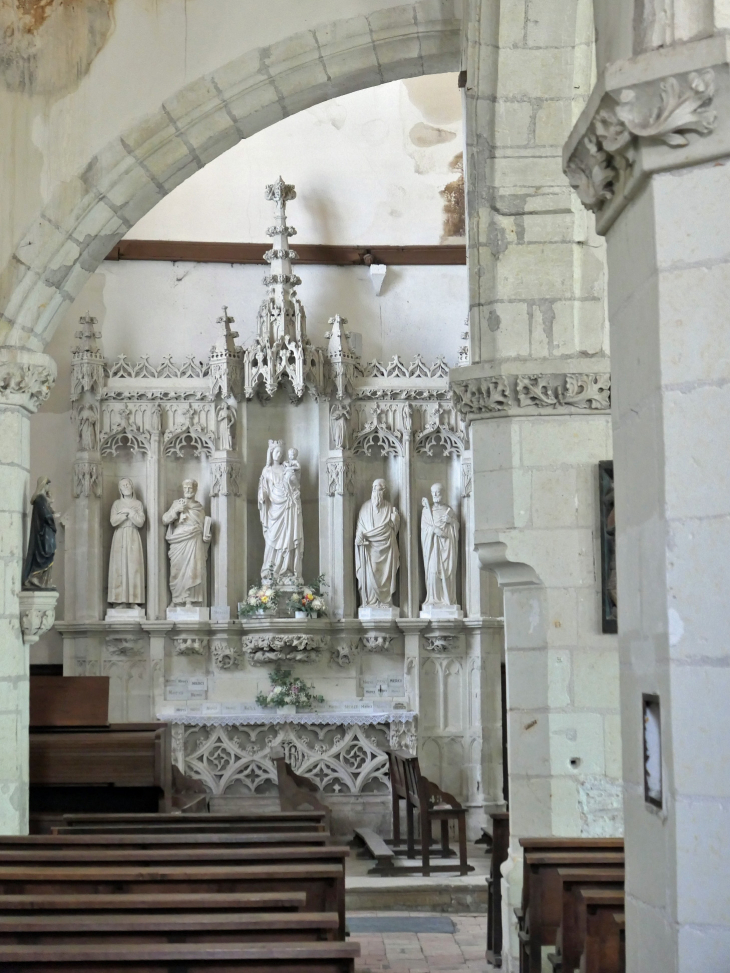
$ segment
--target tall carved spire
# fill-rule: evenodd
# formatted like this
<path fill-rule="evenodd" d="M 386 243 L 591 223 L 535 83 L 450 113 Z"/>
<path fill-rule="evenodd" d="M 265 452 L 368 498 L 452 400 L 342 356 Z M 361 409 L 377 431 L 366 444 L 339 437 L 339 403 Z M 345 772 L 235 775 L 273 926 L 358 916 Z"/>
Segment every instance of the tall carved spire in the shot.
<path fill-rule="evenodd" d="M 263 255 L 270 267 L 270 273 L 265 276 L 263 281 L 268 290 L 268 296 L 260 307 L 258 319 L 260 338 L 274 342 L 282 340 L 287 337 L 299 343 L 306 340 L 306 318 L 303 306 L 297 296 L 295 288 L 301 283 L 301 279 L 292 271 L 292 260 L 297 259 L 297 254 L 289 245 L 289 237 L 296 235 L 296 229 L 286 224 L 286 203 L 296 198 L 296 191 L 294 185 L 286 184 L 280 176 L 277 181 L 266 186 L 265 197 L 276 204 L 275 224 L 267 229 L 267 234 L 272 240 L 272 248 Z"/>
<path fill-rule="evenodd" d="M 297 254 L 289 245 L 289 238 L 297 233 L 286 221 L 286 203 L 296 198 L 295 186 L 285 183 L 281 177 L 266 187 L 265 195 L 276 207 L 275 224 L 267 229 L 267 234 L 272 240 L 272 247 L 263 256 L 270 266 L 270 271 L 263 279 L 268 292 L 258 311 L 256 342 L 244 350 L 244 396 L 249 399 L 255 394 L 270 399 L 281 385 L 285 386 L 293 401 L 299 401 L 307 389 L 315 396 L 321 394 L 324 388 L 324 353 L 322 349 L 313 347 L 306 334 L 306 315 L 295 289 L 302 281 L 292 270 L 292 260 L 297 259 Z"/>
<path fill-rule="evenodd" d="M 89 392 L 98 397 L 103 387 L 104 371 L 104 356 L 97 342 L 102 337 L 101 332 L 96 330 L 99 321 L 88 314 L 79 318 L 80 330 L 74 333 L 80 344 L 72 349 L 72 380 L 71 398 L 73 403 L 85 392 Z"/>

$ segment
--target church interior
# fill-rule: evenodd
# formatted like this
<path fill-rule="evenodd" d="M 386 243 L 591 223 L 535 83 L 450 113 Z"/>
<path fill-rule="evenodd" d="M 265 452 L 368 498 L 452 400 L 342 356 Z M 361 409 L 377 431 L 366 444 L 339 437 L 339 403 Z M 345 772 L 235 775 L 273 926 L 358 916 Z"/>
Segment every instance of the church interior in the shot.
<path fill-rule="evenodd" d="M 730 789 L 726 584 L 730 519 L 728 300 L 730 296 L 730 7 L 722 0 L 279 0 L 0 0 L 0 268 L 0 964 L 23 973 L 214 973 L 726 973 L 730 965 Z"/>

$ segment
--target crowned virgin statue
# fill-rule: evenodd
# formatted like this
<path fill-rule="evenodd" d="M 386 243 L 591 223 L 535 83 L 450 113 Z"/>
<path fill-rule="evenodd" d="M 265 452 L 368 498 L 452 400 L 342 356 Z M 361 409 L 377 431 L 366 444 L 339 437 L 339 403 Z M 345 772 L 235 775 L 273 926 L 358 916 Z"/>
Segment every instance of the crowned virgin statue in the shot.
<path fill-rule="evenodd" d="M 303 531 L 303 520 L 300 481 L 300 465 L 297 459 L 297 451 L 290 448 L 288 460 L 284 462 L 284 446 L 282 441 L 269 440 L 266 464 L 260 476 L 258 491 L 258 504 L 265 544 L 264 558 L 261 575 L 262 581 L 275 584 L 302 585 Z"/>

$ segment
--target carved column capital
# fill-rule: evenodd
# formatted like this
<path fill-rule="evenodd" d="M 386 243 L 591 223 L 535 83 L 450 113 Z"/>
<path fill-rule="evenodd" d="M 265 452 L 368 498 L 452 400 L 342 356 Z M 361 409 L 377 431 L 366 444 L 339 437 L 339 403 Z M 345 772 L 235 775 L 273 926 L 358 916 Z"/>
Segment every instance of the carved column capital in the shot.
<path fill-rule="evenodd" d="M 563 159 L 565 174 L 585 207 L 595 213 L 598 233 L 604 234 L 650 176 L 662 171 L 703 164 L 730 153 L 729 105 L 730 57 L 724 37 L 718 36 L 665 49 L 647 52 L 631 59 L 608 65 L 565 145 Z"/>
<path fill-rule="evenodd" d="M 41 636 L 52 628 L 55 620 L 55 609 L 60 593 L 54 589 L 37 589 L 19 591 L 20 623 L 23 641 L 27 645 L 31 645 L 37 642 Z"/>
<path fill-rule="evenodd" d="M 493 366 L 482 364 L 452 370 L 450 375 L 452 394 L 457 411 L 468 419 L 499 417 L 518 415 L 572 414 L 583 411 L 594 413 L 610 412 L 611 375 L 605 371 L 563 371 L 538 374 L 505 374 L 493 371 Z M 592 368 L 606 368 L 606 360 L 591 362 Z"/>
<path fill-rule="evenodd" d="M 22 348 L 2 347 L 0 351 L 0 406 L 19 406 L 34 414 L 43 402 L 48 398 L 57 376 L 56 362 L 48 355 Z"/>

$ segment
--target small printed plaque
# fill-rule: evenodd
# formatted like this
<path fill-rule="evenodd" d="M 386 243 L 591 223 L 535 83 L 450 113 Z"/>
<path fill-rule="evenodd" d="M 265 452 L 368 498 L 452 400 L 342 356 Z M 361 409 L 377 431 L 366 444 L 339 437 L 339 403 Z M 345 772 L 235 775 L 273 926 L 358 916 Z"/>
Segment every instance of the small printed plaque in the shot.
<path fill-rule="evenodd" d="M 191 692 L 207 692 L 207 677 L 202 676 L 188 677 L 188 687 Z"/>
<path fill-rule="evenodd" d="M 404 677 L 401 676 L 397 677 L 388 677 L 388 693 L 390 696 L 397 697 L 404 696 L 405 692 Z"/>
<path fill-rule="evenodd" d="M 204 715 L 210 716 L 221 715 L 222 711 L 222 704 L 219 702 L 204 702 L 202 709 Z"/>
<path fill-rule="evenodd" d="M 236 703 L 221 703 L 221 715 L 239 715 L 241 712 L 241 705 Z"/>
<path fill-rule="evenodd" d="M 375 677 L 365 677 L 363 680 L 363 698 L 383 698 L 389 696 L 388 680 Z"/>
<path fill-rule="evenodd" d="M 187 715 L 188 710 L 186 704 L 177 704 L 172 707 L 172 716 L 182 716 Z"/>
<path fill-rule="evenodd" d="M 226 606 L 211 606 L 210 612 L 211 616 L 211 622 L 226 622 L 230 621 L 231 611 L 230 606 L 224 605 Z"/>
<path fill-rule="evenodd" d="M 170 701 L 183 700 L 188 699 L 188 679 L 173 678 L 165 682 L 165 698 Z"/>

